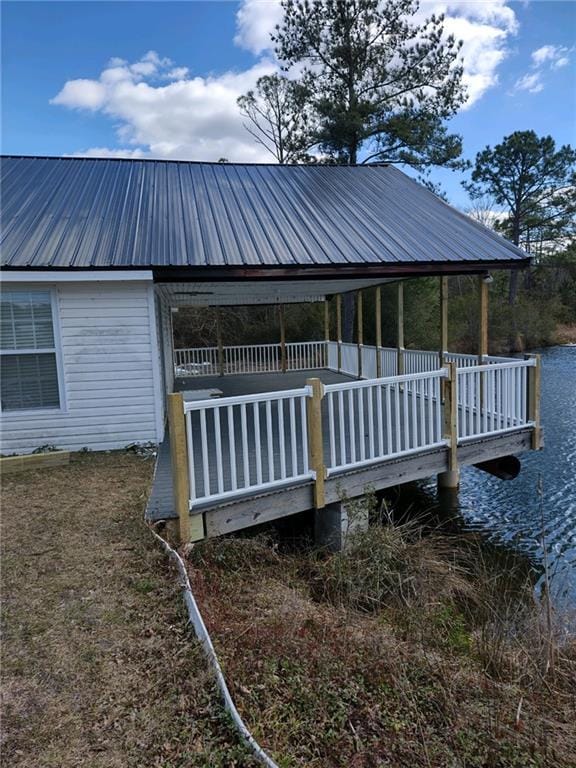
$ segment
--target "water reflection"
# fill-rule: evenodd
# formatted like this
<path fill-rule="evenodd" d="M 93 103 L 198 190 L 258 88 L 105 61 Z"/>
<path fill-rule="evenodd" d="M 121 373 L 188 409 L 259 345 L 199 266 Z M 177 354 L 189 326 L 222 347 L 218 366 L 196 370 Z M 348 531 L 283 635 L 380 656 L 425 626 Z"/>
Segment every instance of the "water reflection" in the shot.
<path fill-rule="evenodd" d="M 445 492 L 438 496 L 434 479 L 403 491 L 399 506 L 411 505 L 415 508 L 434 513 L 451 525 L 484 533 L 490 541 L 509 546 L 530 556 L 537 565 L 543 561 L 542 535 L 544 533 L 551 573 L 551 589 L 557 603 L 576 607 L 576 346 L 542 350 L 542 418 L 546 446 L 541 452 L 531 452 L 521 456 L 522 469 L 516 480 L 502 481 L 470 467 L 463 469 L 458 501 Z M 538 492 L 540 477 L 543 490 L 542 509 Z"/>

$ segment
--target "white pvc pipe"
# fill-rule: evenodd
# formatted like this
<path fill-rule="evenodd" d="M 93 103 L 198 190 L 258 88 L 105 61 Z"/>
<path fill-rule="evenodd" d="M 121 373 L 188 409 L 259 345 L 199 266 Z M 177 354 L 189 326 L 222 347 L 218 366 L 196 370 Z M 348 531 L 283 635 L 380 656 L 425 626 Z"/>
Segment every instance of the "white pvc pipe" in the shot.
<path fill-rule="evenodd" d="M 215 674 L 217 686 L 223 699 L 224 706 L 230 715 L 234 725 L 246 745 L 260 762 L 269 768 L 280 768 L 258 744 L 244 723 L 233 701 L 211 640 L 192 592 L 186 567 L 180 555 L 161 537 L 149 526 L 151 533 L 164 548 L 167 553 L 174 561 L 181 579 L 184 601 L 188 611 L 189 621 L 193 627 L 197 638 L 201 644 L 208 662 Z"/>

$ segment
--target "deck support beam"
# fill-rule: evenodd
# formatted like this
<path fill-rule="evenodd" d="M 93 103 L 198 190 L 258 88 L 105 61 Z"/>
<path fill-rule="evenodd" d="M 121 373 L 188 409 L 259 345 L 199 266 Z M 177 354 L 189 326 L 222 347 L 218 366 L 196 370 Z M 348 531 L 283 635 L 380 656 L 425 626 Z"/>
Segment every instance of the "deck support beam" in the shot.
<path fill-rule="evenodd" d="M 479 364 L 483 363 L 484 359 L 488 354 L 488 294 L 489 284 L 484 276 L 480 275 L 478 278 L 479 302 L 479 337 L 478 360 Z"/>
<path fill-rule="evenodd" d="M 281 366 L 282 373 L 286 373 L 287 369 L 286 342 L 285 315 L 284 309 L 284 305 L 280 304 L 278 308 L 279 315 L 280 335 Z"/>
<path fill-rule="evenodd" d="M 376 326 L 375 330 L 376 356 L 376 377 L 381 379 L 382 373 L 382 362 L 381 358 L 382 336 L 382 306 L 381 287 L 377 286 L 375 294 L 375 320 Z"/>
<path fill-rule="evenodd" d="M 217 336 L 218 358 L 219 375 L 224 377 L 224 352 L 222 335 L 221 312 L 220 306 L 216 310 L 216 320 Z"/>
<path fill-rule="evenodd" d="M 399 281 L 397 287 L 397 374 L 401 376 L 404 372 L 404 289 L 404 285 L 402 281 Z"/>
<path fill-rule="evenodd" d="M 362 290 L 357 290 L 357 346 L 358 360 L 357 364 L 358 372 L 358 378 L 362 379 L 362 358 L 363 336 L 363 294 Z"/>
<path fill-rule="evenodd" d="M 314 505 L 317 510 L 325 508 L 325 490 L 326 468 L 324 462 L 322 426 L 322 399 L 324 395 L 324 385 L 319 378 L 311 378 L 306 380 L 306 385 L 312 388 L 312 396 L 307 399 L 307 426 L 309 446 L 310 466 L 315 475 L 314 490 Z"/>
<path fill-rule="evenodd" d="M 179 540 L 181 544 L 199 540 L 204 538 L 204 526 L 203 515 L 190 516 L 189 502 L 190 496 L 188 469 L 188 458 L 183 393 L 168 394 L 168 409 L 173 489 L 175 508 L 178 518 Z"/>
<path fill-rule="evenodd" d="M 448 277 L 440 277 L 440 346 L 439 361 L 440 367 L 443 367 L 446 361 L 446 354 L 448 351 Z"/>
<path fill-rule="evenodd" d="M 342 366 L 342 295 L 338 294 L 336 297 L 337 340 L 337 369 L 340 373 Z"/>

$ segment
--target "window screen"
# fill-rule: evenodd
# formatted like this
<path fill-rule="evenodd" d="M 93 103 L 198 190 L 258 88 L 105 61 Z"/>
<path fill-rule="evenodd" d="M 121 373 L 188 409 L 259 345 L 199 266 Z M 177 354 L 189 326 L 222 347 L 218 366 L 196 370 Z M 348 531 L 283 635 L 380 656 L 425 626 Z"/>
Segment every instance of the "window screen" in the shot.
<path fill-rule="evenodd" d="M 60 408 L 60 402 L 51 297 L 50 291 L 29 291 L 7 290 L 2 292 L 0 303 L 0 347 L 1 359 L 0 382 L 2 410 L 47 408 Z"/>

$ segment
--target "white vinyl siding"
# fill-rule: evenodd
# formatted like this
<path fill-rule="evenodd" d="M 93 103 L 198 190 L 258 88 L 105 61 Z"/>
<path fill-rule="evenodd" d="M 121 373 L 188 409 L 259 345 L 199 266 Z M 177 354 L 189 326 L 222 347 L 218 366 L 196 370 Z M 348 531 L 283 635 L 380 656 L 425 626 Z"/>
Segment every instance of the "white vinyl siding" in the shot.
<path fill-rule="evenodd" d="M 134 442 L 157 442 L 162 439 L 163 405 L 159 390 L 158 347 L 155 331 L 155 307 L 150 282 L 61 283 L 53 288 L 56 308 L 55 334 L 60 343 L 64 398 L 61 411 L 40 410 L 36 412 L 3 411 L 0 420 L 2 434 L 0 448 L 1 453 L 28 452 L 42 445 L 50 444 L 62 449 L 77 450 L 84 448 L 99 450 L 120 448 Z M 27 289 L 33 286 L 18 286 L 18 290 Z"/>

